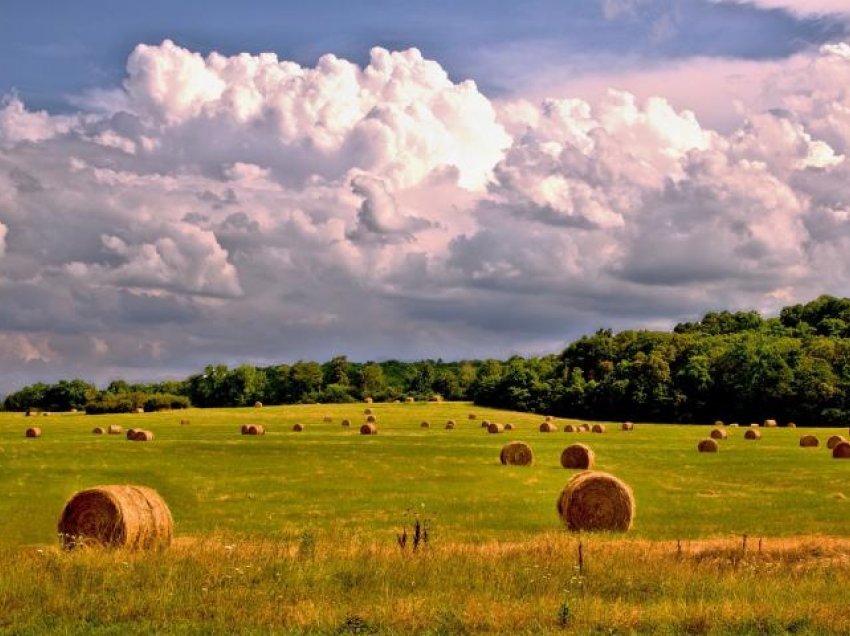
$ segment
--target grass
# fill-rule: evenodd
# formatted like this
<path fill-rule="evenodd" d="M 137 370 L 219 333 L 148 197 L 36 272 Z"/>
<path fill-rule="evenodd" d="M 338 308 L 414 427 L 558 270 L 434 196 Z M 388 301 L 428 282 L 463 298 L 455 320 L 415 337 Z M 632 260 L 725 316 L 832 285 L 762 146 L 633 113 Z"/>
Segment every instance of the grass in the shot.
<path fill-rule="evenodd" d="M 379 633 L 549 632 L 563 629 L 575 633 L 832 633 L 850 626 L 850 613 L 841 592 L 850 582 L 849 545 L 836 538 L 846 534 L 850 463 L 833 460 L 822 443 L 835 430 L 762 429 L 763 440 L 744 441 L 744 428 L 732 429 L 716 455 L 695 452 L 708 427 L 639 424 L 631 433 L 611 424 L 606 434 L 537 432 L 542 417 L 447 404 L 374 405 L 380 434 L 359 436 L 364 404 L 230 409 L 96 417 L 65 414 L 34 418 L 0 413 L 0 632 L 13 633 Z M 67 554 L 57 549 L 56 522 L 64 501 L 76 490 L 105 483 L 134 483 L 155 487 L 168 502 L 175 520 L 178 543 L 166 553 L 142 554 L 96 550 Z M 559 467 L 560 450 L 578 439 L 594 448 L 597 468 L 614 473 L 633 487 L 637 502 L 637 522 L 627 538 L 582 537 L 585 568 L 577 572 L 577 538 L 562 530 L 554 501 L 572 472 Z M 536 455 L 533 467 L 502 467 L 498 461 L 500 446 L 516 438 L 530 443 Z M 396 546 L 396 534 L 416 517 L 426 520 L 430 542 L 416 554 Z M 147 428 L 157 435 L 153 442 L 133 443 L 120 436 L 93 436 L 90 429 L 111 424 Z M 514 431 L 489 436 L 479 428 L 482 418 L 515 425 Z M 269 432 L 263 437 L 240 436 L 240 425 L 262 422 Z M 812 431 L 822 439 L 821 448 L 800 449 L 798 437 Z M 43 438 L 24 439 L 23 430 L 32 424 L 43 427 Z M 458 422 L 455 431 L 443 430 L 447 418 Z M 307 427 L 301 434 L 290 431 L 296 421 Z M 342 418 L 352 419 L 351 430 L 340 427 Z M 743 534 L 749 535 L 747 553 L 742 550 Z"/>

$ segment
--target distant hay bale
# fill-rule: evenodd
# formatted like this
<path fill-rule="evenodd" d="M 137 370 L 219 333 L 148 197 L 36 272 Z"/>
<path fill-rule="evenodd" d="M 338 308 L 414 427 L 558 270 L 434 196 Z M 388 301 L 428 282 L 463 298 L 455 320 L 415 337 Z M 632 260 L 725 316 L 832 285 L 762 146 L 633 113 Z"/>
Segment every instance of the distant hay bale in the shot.
<path fill-rule="evenodd" d="M 303 432 L 304 430 L 304 425 L 300 423 L 295 423 L 292 428 L 293 432 Z"/>
<path fill-rule="evenodd" d="M 252 435 L 256 436 L 265 434 L 265 429 L 263 425 L 257 424 L 249 424 L 241 426 L 241 435 Z"/>
<path fill-rule="evenodd" d="M 173 521 L 167 505 L 155 490 L 143 486 L 121 485 L 109 485 L 83 490 L 73 495 L 64 506 L 58 524 L 60 538 L 64 549 L 94 545 L 140 549 L 169 546 L 173 536 Z"/>
<path fill-rule="evenodd" d="M 131 428 L 126 432 L 126 439 L 132 441 L 136 433 L 139 429 Z M 245 428 L 244 426 L 243 429 Z"/>
<path fill-rule="evenodd" d="M 606 428 L 604 424 L 600 424 L 598 423 L 594 425 L 593 424 L 592 431 L 594 433 L 604 433 L 606 432 Z"/>
<path fill-rule="evenodd" d="M 835 445 L 835 446 L 832 450 L 832 457 L 836 459 L 850 459 L 850 442 L 842 441 Z"/>
<path fill-rule="evenodd" d="M 550 422 L 545 422 L 540 424 L 539 431 L 545 433 L 556 432 L 558 429 L 556 425 Z"/>
<path fill-rule="evenodd" d="M 50 413 L 46 411 L 45 411 L 40 414 L 45 417 L 46 417 L 50 415 Z"/>
<path fill-rule="evenodd" d="M 368 416 L 373 415 L 373 410 L 370 408 L 366 408 L 365 410 L 364 408 L 363 414 Z"/>
<path fill-rule="evenodd" d="M 471 420 L 475 420 L 476 418 L 477 417 L 475 413 L 469 413 L 468 415 L 468 419 Z"/>
<path fill-rule="evenodd" d="M 145 411 L 143 407 L 137 407 L 134 411 L 138 414 L 143 414 Z"/>
<path fill-rule="evenodd" d="M 376 423 L 376 417 L 373 415 L 368 415 L 366 419 L 366 422 L 369 423 Z"/>
<path fill-rule="evenodd" d="M 394 400 L 393 401 L 394 404 L 399 404 L 400 402 L 400 400 L 396 399 Z"/>
<path fill-rule="evenodd" d="M 765 419 L 763 425 L 765 427 L 777 427 L 777 421 L 774 419 Z"/>
<path fill-rule="evenodd" d="M 430 423 L 427 421 L 424 420 L 420 422 L 420 428 L 430 428 Z"/>
<path fill-rule="evenodd" d="M 132 437 L 132 441 L 143 442 L 151 441 L 155 438 L 153 432 L 147 430 L 143 430 L 137 429 Z"/>
<path fill-rule="evenodd" d="M 622 423 L 621 428 L 624 431 L 633 431 L 634 429 L 634 423 L 630 421 L 627 421 Z"/>
<path fill-rule="evenodd" d="M 577 427 L 574 425 L 569 423 L 564 425 L 563 431 L 566 432 L 570 433 L 575 432 L 577 431 Z"/>
<path fill-rule="evenodd" d="M 333 422 L 333 418 L 329 416 L 325 416 L 324 418 L 323 416 L 323 422 L 326 423 L 331 423 Z"/>
<path fill-rule="evenodd" d="M 452 430 L 455 428 L 456 424 L 454 420 L 448 420 L 445 425 L 445 429 L 448 430 Z"/>
<path fill-rule="evenodd" d="M 73 414 L 74 414 L 78 412 L 78 409 L 76 408 L 72 408 L 68 411 Z"/>
<path fill-rule="evenodd" d="M 438 403 L 442 403 L 444 399 L 442 395 L 438 394 L 434 394 L 431 399 L 431 401 Z"/>
<path fill-rule="evenodd" d="M 504 430 L 506 431 L 510 431 L 514 429 L 514 426 L 510 423 L 508 423 L 504 425 Z"/>
<path fill-rule="evenodd" d="M 190 425 L 190 420 L 188 419 L 182 419 L 181 418 L 180 423 L 181 426 Z"/>
<path fill-rule="evenodd" d="M 635 502 L 631 488 L 621 480 L 607 473 L 595 471 L 586 471 L 574 475 L 567 484 L 558 499 L 557 508 L 560 518 L 570 531 L 626 531 L 632 527 L 635 511 Z"/>
<path fill-rule="evenodd" d="M 415 403 L 415 401 L 416 401 L 414 397 L 408 397 L 405 399 L 405 403 L 412 404 L 410 403 Z"/>
<path fill-rule="evenodd" d="M 41 437 L 42 433 L 42 429 L 39 427 L 31 427 L 26 429 L 25 437 L 30 438 L 36 438 Z"/>
<path fill-rule="evenodd" d="M 243 424 L 240 429 L 241 434 L 243 435 L 247 435 L 248 433 L 248 426 L 247 424 Z M 135 429 L 130 429 L 133 430 Z"/>
<path fill-rule="evenodd" d="M 348 419 L 343 419 L 341 422 L 341 426 L 346 428 L 350 427 L 351 423 L 352 422 Z"/>
<path fill-rule="evenodd" d="M 481 422 L 481 428 L 488 428 L 490 424 L 490 421 L 488 420 L 484 420 L 482 421 Z"/>
<path fill-rule="evenodd" d="M 698 444 L 697 448 L 700 453 L 716 453 L 719 449 L 719 444 L 714 437 L 701 440 Z"/>
<path fill-rule="evenodd" d="M 560 458 L 560 463 L 563 468 L 568 469 L 577 469 L 588 470 L 592 468 L 595 461 L 595 455 L 591 448 L 583 444 L 577 443 L 565 448 L 562 452 Z"/>
<path fill-rule="evenodd" d="M 262 408 L 263 406 L 262 402 L 258 401 L 257 400 L 254 404 L 254 408 Z"/>
<path fill-rule="evenodd" d="M 554 418 L 551 416 L 546 416 L 545 419 L 546 422 L 552 422 Z"/>
<path fill-rule="evenodd" d="M 841 442 L 847 441 L 843 436 L 839 435 L 834 435 L 829 437 L 827 443 L 827 449 L 833 450 L 835 446 Z"/>
<path fill-rule="evenodd" d="M 739 425 L 736 421 L 735 423 L 731 423 L 727 426 L 732 427 L 739 427 Z"/>
<path fill-rule="evenodd" d="M 590 429 L 590 425 L 586 424 L 582 424 L 578 426 L 578 432 L 588 432 L 592 429 Z"/>
<path fill-rule="evenodd" d="M 723 421 L 721 420 L 716 420 L 714 423 L 715 426 L 721 426 L 721 427 L 725 425 Z"/>
<path fill-rule="evenodd" d="M 793 422 L 787 422 L 789 423 L 785 424 L 785 427 L 790 428 L 796 428 L 796 424 Z"/>
<path fill-rule="evenodd" d="M 819 447 L 819 440 L 816 436 L 812 435 L 805 435 L 800 438 L 799 445 L 802 447 Z"/>
<path fill-rule="evenodd" d="M 529 445 L 520 441 L 512 441 L 505 445 L 500 452 L 500 461 L 502 465 L 508 465 L 529 466 L 533 464 L 534 458 L 533 451 Z"/>
<path fill-rule="evenodd" d="M 364 402 L 369 404 L 373 403 L 373 398 L 371 397 L 366 397 L 364 400 Z"/>
<path fill-rule="evenodd" d="M 716 440 L 723 440 L 728 438 L 728 435 L 726 431 L 722 429 L 713 429 L 710 434 L 710 438 Z"/>
<path fill-rule="evenodd" d="M 100 427 L 96 427 L 92 430 L 92 434 L 97 435 L 101 435 L 105 434 L 105 432 L 104 428 Z"/>
<path fill-rule="evenodd" d="M 113 424 L 108 426 L 107 431 L 108 434 L 113 435 L 122 434 L 123 430 L 122 426 Z"/>
<path fill-rule="evenodd" d="M 376 425 L 373 423 L 365 423 L 360 428 L 360 435 L 376 435 L 378 431 Z"/>
<path fill-rule="evenodd" d="M 761 439 L 762 435 L 761 435 L 760 431 L 751 428 L 751 429 L 747 430 L 744 436 L 745 439 L 750 440 L 757 440 Z"/>
<path fill-rule="evenodd" d="M 504 426 L 495 422 L 491 422 L 487 430 L 489 434 L 498 434 L 504 432 Z"/>
<path fill-rule="evenodd" d="M 750 426 L 752 428 L 759 428 L 760 426 L 760 424 L 756 423 L 750 423 L 749 427 Z"/>

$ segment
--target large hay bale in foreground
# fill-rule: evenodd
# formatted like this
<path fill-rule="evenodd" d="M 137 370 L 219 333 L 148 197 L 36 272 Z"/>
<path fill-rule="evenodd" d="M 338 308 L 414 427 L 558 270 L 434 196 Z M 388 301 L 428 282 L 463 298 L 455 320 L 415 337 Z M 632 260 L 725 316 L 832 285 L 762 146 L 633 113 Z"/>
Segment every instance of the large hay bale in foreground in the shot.
<path fill-rule="evenodd" d="M 366 422 L 369 423 L 376 423 L 376 417 L 373 415 L 368 415 L 366 419 Z"/>
<path fill-rule="evenodd" d="M 300 423 L 295 423 L 292 428 L 293 432 L 303 432 L 304 430 L 304 425 Z"/>
<path fill-rule="evenodd" d="M 488 427 L 487 432 L 490 434 L 498 434 L 504 432 L 504 426 L 495 422 L 491 422 Z"/>
<path fill-rule="evenodd" d="M 828 438 L 827 445 L 827 449 L 833 450 L 836 445 L 843 441 L 847 441 L 843 436 L 839 435 L 833 435 Z"/>
<path fill-rule="evenodd" d="M 121 434 L 123 432 L 123 428 L 119 425 L 114 425 L 114 424 L 108 426 L 107 431 L 108 434 L 113 435 Z"/>
<path fill-rule="evenodd" d="M 105 429 L 101 427 L 96 427 L 92 430 L 92 434 L 97 435 L 104 435 L 105 433 Z"/>
<path fill-rule="evenodd" d="M 341 422 L 341 426 L 344 427 L 350 427 L 351 423 L 352 422 L 348 419 L 343 419 Z"/>
<path fill-rule="evenodd" d="M 713 429 L 710 434 L 710 439 L 720 440 L 728 439 L 728 435 L 726 431 L 722 429 Z"/>
<path fill-rule="evenodd" d="M 836 459 L 850 459 L 850 442 L 842 441 L 835 445 L 832 451 L 832 457 Z"/>
<path fill-rule="evenodd" d="M 760 431 L 751 428 L 745 432 L 744 438 L 748 440 L 757 440 L 761 439 L 762 435 L 761 435 Z"/>
<path fill-rule="evenodd" d="M 141 442 L 145 442 L 154 440 L 154 433 L 148 430 L 139 430 L 137 429 L 132 437 L 132 441 Z"/>
<path fill-rule="evenodd" d="M 594 433 L 604 433 L 606 432 L 606 428 L 604 424 L 600 424 L 598 423 L 594 425 L 593 424 L 592 431 Z"/>
<path fill-rule="evenodd" d="M 777 421 L 774 419 L 765 419 L 763 425 L 765 427 L 777 427 Z"/>
<path fill-rule="evenodd" d="M 569 423 L 564 426 L 563 431 L 568 433 L 575 432 L 577 431 L 577 427 L 574 425 Z"/>
<path fill-rule="evenodd" d="M 716 453 L 719 449 L 719 445 L 715 438 L 707 438 L 699 441 L 697 448 L 700 453 Z"/>
<path fill-rule="evenodd" d="M 805 435 L 800 438 L 799 445 L 802 447 L 819 447 L 819 440 L 816 436 L 812 435 Z"/>
<path fill-rule="evenodd" d="M 360 435 L 376 435 L 378 431 L 376 425 L 373 423 L 364 423 L 360 428 Z"/>
<path fill-rule="evenodd" d="M 448 420 L 445 425 L 445 429 L 448 430 L 452 430 L 455 428 L 456 424 L 454 420 Z"/>
<path fill-rule="evenodd" d="M 500 461 L 502 465 L 512 465 L 529 466 L 533 464 L 533 451 L 529 445 L 520 441 L 512 441 L 505 445 L 500 452 Z"/>
<path fill-rule="evenodd" d="M 143 549 L 170 545 L 173 534 L 173 522 L 170 511 L 164 501 L 155 490 L 142 486 L 120 485 L 107 485 L 84 490 L 74 494 L 64 506 L 58 524 L 59 535 L 64 548 L 69 549 L 79 546 L 97 545 Z"/>
<path fill-rule="evenodd" d="M 579 469 L 588 470 L 592 468 L 595 460 L 595 454 L 589 447 L 583 444 L 577 443 L 566 447 L 562 452 L 560 458 L 560 463 L 563 468 L 568 469 Z"/>
<path fill-rule="evenodd" d="M 619 479 L 607 473 L 595 471 L 587 471 L 574 475 L 568 482 L 558 499 L 557 508 L 560 517 L 570 531 L 625 531 L 631 528 L 635 512 L 635 502 L 631 488 Z"/>
<path fill-rule="evenodd" d="M 634 430 L 634 423 L 630 421 L 625 421 L 627 422 L 623 422 L 621 426 L 621 430 L 626 431 L 630 431 Z"/>
<path fill-rule="evenodd" d="M 551 422 L 545 422 L 540 424 L 539 431 L 543 433 L 550 433 L 555 432 L 559 429 L 556 425 Z"/>
<path fill-rule="evenodd" d="M 31 427 L 26 429 L 25 433 L 25 437 L 30 438 L 36 438 L 41 437 L 42 433 L 42 429 L 39 427 Z"/>

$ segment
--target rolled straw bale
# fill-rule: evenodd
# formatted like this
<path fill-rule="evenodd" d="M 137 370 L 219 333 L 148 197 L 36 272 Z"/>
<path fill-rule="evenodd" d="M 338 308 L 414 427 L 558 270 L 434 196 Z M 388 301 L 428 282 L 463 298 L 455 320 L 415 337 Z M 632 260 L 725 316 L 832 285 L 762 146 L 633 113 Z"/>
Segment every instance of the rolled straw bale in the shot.
<path fill-rule="evenodd" d="M 113 435 L 121 434 L 123 432 L 123 428 L 119 425 L 114 425 L 114 424 L 108 426 L 107 431 L 108 434 Z"/>
<path fill-rule="evenodd" d="M 138 414 L 143 414 L 145 411 L 143 407 L 137 407 L 134 411 Z"/>
<path fill-rule="evenodd" d="M 595 460 L 595 455 L 591 448 L 583 444 L 577 443 L 565 448 L 562 452 L 560 458 L 560 463 L 563 468 L 568 469 L 579 469 L 588 470 L 592 468 Z"/>
<path fill-rule="evenodd" d="M 590 429 L 590 425 L 586 424 L 582 424 L 577 428 L 578 432 L 588 432 L 592 429 Z"/>
<path fill-rule="evenodd" d="M 350 427 L 351 423 L 352 422 L 348 419 L 343 419 L 341 422 L 341 426 L 344 427 Z"/>
<path fill-rule="evenodd" d="M 481 423 L 481 428 L 488 428 L 491 422 L 488 420 L 482 420 Z"/>
<path fill-rule="evenodd" d="M 263 406 L 262 402 L 258 401 L 257 400 L 254 404 L 254 408 L 262 408 Z"/>
<path fill-rule="evenodd" d="M 428 428 L 430 427 L 430 423 L 427 421 L 422 420 L 424 421 L 420 422 L 420 428 Z"/>
<path fill-rule="evenodd" d="M 711 439 L 719 440 L 723 440 L 728 438 L 728 434 L 725 430 L 716 428 L 711 431 L 710 436 Z"/>
<path fill-rule="evenodd" d="M 365 403 L 369 404 L 373 403 L 373 398 L 371 397 L 366 397 L 364 400 Z"/>
<path fill-rule="evenodd" d="M 719 426 L 721 427 L 725 425 L 723 421 L 721 420 L 717 420 L 714 422 L 714 426 Z"/>
<path fill-rule="evenodd" d="M 799 445 L 802 447 L 819 447 L 819 440 L 816 436 L 812 435 L 805 435 L 800 438 Z"/>
<path fill-rule="evenodd" d="M 303 432 L 304 429 L 304 425 L 300 423 L 295 423 L 292 428 L 293 432 Z"/>
<path fill-rule="evenodd" d="M 405 399 L 405 403 L 409 404 L 414 403 L 416 401 L 414 397 L 408 397 Z"/>
<path fill-rule="evenodd" d="M 360 428 L 360 435 L 376 435 L 378 431 L 376 425 L 373 423 L 364 423 Z"/>
<path fill-rule="evenodd" d="M 128 440 L 132 441 L 136 433 L 139 429 L 131 428 L 127 430 L 126 435 L 127 440 Z"/>
<path fill-rule="evenodd" d="M 716 453 L 719 449 L 719 444 L 714 437 L 701 440 L 698 444 L 697 448 L 700 453 Z"/>
<path fill-rule="evenodd" d="M 100 427 L 95 427 L 91 432 L 95 435 L 101 435 L 105 434 L 105 432 L 104 428 Z"/>
<path fill-rule="evenodd" d="M 368 416 L 373 415 L 373 409 L 369 408 L 365 408 L 367 409 L 364 409 L 363 414 Z"/>
<path fill-rule="evenodd" d="M 529 466 L 533 464 L 534 456 L 531 447 L 526 443 L 519 441 L 512 441 L 505 445 L 500 452 L 500 461 L 502 465 L 510 465 Z"/>
<path fill-rule="evenodd" d="M 31 427 L 26 429 L 25 433 L 25 437 L 30 438 L 36 438 L 41 437 L 42 433 L 42 429 L 39 427 Z"/>
<path fill-rule="evenodd" d="M 468 415 L 468 419 L 471 420 L 475 420 L 476 418 L 477 417 L 475 413 L 469 413 Z"/>
<path fill-rule="evenodd" d="M 240 429 L 241 434 L 244 435 L 248 435 L 248 426 L 247 424 L 243 424 Z"/>
<path fill-rule="evenodd" d="M 46 417 L 50 415 L 50 412 L 46 411 L 45 411 L 40 414 L 44 417 Z"/>
<path fill-rule="evenodd" d="M 324 416 L 323 418 L 323 422 L 326 423 L 331 423 L 333 422 L 333 418 L 329 416 Z"/>
<path fill-rule="evenodd" d="M 750 426 L 752 428 L 759 428 L 760 426 L 760 424 L 756 423 L 751 423 Z"/>
<path fill-rule="evenodd" d="M 630 431 L 634 430 L 634 423 L 630 421 L 627 421 L 622 423 L 621 428 L 624 431 Z"/>
<path fill-rule="evenodd" d="M 143 486 L 123 485 L 107 485 L 84 490 L 73 495 L 64 506 L 58 524 L 59 535 L 64 548 L 71 549 L 80 546 L 96 545 L 142 549 L 169 546 L 173 535 L 173 521 L 167 505 L 155 490 Z"/>
<path fill-rule="evenodd" d="M 594 433 L 604 433 L 606 432 L 606 428 L 604 424 L 600 424 L 598 423 L 594 425 L 593 424 L 592 431 Z"/>
<path fill-rule="evenodd" d="M 777 421 L 774 419 L 765 419 L 763 425 L 765 427 L 777 427 Z"/>
<path fill-rule="evenodd" d="M 545 420 L 547 422 L 552 422 L 554 418 L 551 416 L 546 415 Z"/>
<path fill-rule="evenodd" d="M 832 457 L 836 459 L 850 459 L 850 442 L 842 441 L 835 445 L 835 446 L 832 450 Z"/>
<path fill-rule="evenodd" d="M 445 425 L 445 429 L 449 430 L 453 430 L 455 428 L 456 424 L 454 420 L 448 420 Z"/>
<path fill-rule="evenodd" d="M 732 427 L 739 427 L 739 424 L 737 423 L 731 423 L 727 426 Z"/>
<path fill-rule="evenodd" d="M 373 415 L 368 415 L 366 419 L 366 422 L 369 423 L 376 423 L 376 417 Z"/>
<path fill-rule="evenodd" d="M 570 531 L 625 531 L 631 528 L 635 512 L 635 502 L 631 488 L 621 480 L 607 473 L 595 471 L 586 471 L 574 475 L 567 484 L 558 499 L 557 508 L 560 518 Z"/>
<path fill-rule="evenodd" d="M 827 443 L 827 448 L 831 450 L 839 443 L 847 440 L 842 436 L 838 435 L 834 435 L 829 437 Z"/>
<path fill-rule="evenodd" d="M 510 423 L 508 423 L 504 425 L 504 429 L 505 431 L 509 431 L 513 430 L 514 426 Z"/>
<path fill-rule="evenodd" d="M 540 424 L 539 431 L 545 433 L 549 433 L 558 431 L 558 427 L 554 424 L 550 422 L 545 422 Z"/>
<path fill-rule="evenodd" d="M 789 423 L 785 424 L 785 427 L 790 428 L 796 428 L 796 424 L 793 422 L 787 422 Z"/>
<path fill-rule="evenodd" d="M 190 420 L 188 419 L 182 419 L 181 418 L 180 423 L 181 426 L 190 425 Z"/>
<path fill-rule="evenodd" d="M 265 435 L 265 429 L 263 425 L 257 424 L 251 424 L 247 426 L 247 435 Z"/>
<path fill-rule="evenodd" d="M 153 432 L 146 430 L 138 430 L 138 428 L 132 438 L 132 441 L 143 442 L 151 441 L 155 438 Z"/>
<path fill-rule="evenodd" d="M 571 424 L 567 424 L 566 423 L 563 429 L 564 432 L 575 432 L 577 431 L 577 427 L 575 425 Z"/>
<path fill-rule="evenodd" d="M 760 431 L 751 428 L 745 432 L 744 438 L 748 440 L 757 440 L 761 439 L 761 435 Z"/>
<path fill-rule="evenodd" d="M 495 422 L 491 422 L 486 431 L 490 434 L 498 434 L 504 432 L 504 426 Z"/>

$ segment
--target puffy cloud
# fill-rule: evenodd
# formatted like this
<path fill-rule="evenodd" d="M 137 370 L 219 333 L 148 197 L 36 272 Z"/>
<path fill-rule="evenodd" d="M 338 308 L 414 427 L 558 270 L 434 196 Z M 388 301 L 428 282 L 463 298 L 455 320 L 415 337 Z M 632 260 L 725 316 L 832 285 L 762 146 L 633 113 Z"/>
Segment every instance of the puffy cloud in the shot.
<path fill-rule="evenodd" d="M 782 9 L 798 15 L 803 15 L 850 14 L 850 8 L 844 0 L 714 0 L 715 2 L 727 4 L 750 4 L 767 9 Z"/>

